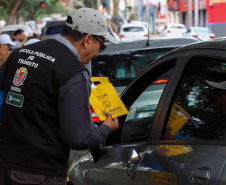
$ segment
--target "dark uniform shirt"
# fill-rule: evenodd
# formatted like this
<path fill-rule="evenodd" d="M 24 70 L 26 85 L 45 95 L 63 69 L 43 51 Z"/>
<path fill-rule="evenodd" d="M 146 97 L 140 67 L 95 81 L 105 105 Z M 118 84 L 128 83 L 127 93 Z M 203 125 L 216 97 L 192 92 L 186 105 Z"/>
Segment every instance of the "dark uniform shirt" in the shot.
<path fill-rule="evenodd" d="M 33 54 L 28 55 L 21 50 L 14 51 L 0 69 L 0 90 L 4 90 L 5 94 L 3 108 L 2 124 L 0 127 L 0 146 L 1 150 L 0 159 L 0 166 L 6 167 L 15 170 L 37 174 L 60 176 L 66 175 L 66 171 L 68 167 L 68 161 L 69 149 L 86 149 L 95 147 L 105 140 L 111 129 L 107 126 L 95 127 L 90 117 L 89 102 L 91 83 L 88 71 L 80 64 L 76 64 L 79 68 L 76 73 L 70 67 L 65 68 L 62 66 L 67 65 L 74 66 L 72 60 L 74 55 L 80 60 L 76 51 L 69 41 L 60 36 L 54 41 L 43 41 L 24 47 L 29 50 L 39 50 L 50 55 L 58 57 L 55 63 L 51 63 L 51 58 L 42 54 L 30 63 L 20 59 L 28 57 L 32 60 Z M 12 85 L 14 83 L 24 83 L 21 96 L 20 89 Z M 25 66 L 28 70 L 23 74 L 24 71 L 16 73 L 18 66 Z M 47 44 L 53 44 L 50 54 L 48 53 Z M 22 74 L 20 81 L 16 79 L 12 80 L 13 75 L 17 76 Z M 36 70 L 35 65 L 41 65 Z M 39 71 L 38 76 L 35 70 Z M 13 107 L 9 104 L 13 102 Z M 55 75 L 58 79 L 54 80 Z M 56 123 L 51 122 L 55 119 Z M 43 97 L 38 100 L 37 97 Z M 18 103 L 17 100 L 23 100 Z M 34 87 L 31 83 L 35 83 Z M 45 82 L 48 86 L 44 86 Z M 23 108 L 15 108 L 18 106 Z M 45 74 L 48 77 L 44 78 Z M 55 89 L 59 90 L 56 93 Z"/>

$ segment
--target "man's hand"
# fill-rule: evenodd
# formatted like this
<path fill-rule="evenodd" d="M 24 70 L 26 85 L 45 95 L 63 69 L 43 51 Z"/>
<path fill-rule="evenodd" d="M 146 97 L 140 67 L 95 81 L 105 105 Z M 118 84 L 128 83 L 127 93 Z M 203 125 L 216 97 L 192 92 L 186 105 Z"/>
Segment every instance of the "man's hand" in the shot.
<path fill-rule="evenodd" d="M 111 131 L 112 132 L 116 130 L 116 128 L 117 130 L 119 126 L 118 119 L 116 118 L 112 118 L 112 115 L 109 111 L 107 114 L 107 118 L 103 123 L 102 125 L 108 125 L 110 127 Z"/>

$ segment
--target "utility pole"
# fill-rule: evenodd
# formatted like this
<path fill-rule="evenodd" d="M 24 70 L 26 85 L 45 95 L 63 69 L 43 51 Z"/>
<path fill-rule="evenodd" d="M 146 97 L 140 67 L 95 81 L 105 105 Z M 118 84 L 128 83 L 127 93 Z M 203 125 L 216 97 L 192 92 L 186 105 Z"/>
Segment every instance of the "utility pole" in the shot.
<path fill-rule="evenodd" d="M 198 27 L 199 25 L 199 13 L 198 0 L 194 0 L 194 7 L 195 5 L 194 14 L 194 18 L 195 26 Z"/>
<path fill-rule="evenodd" d="M 147 22 L 150 23 L 150 19 L 149 21 L 150 15 L 149 4 L 149 0 L 147 0 L 146 9 Z"/>
<path fill-rule="evenodd" d="M 100 0 L 97 0 L 97 10 L 99 10 L 101 4 Z"/>
<path fill-rule="evenodd" d="M 187 0 L 188 2 L 188 27 L 189 29 L 192 25 L 192 18 L 193 20 L 192 15 L 192 0 Z"/>

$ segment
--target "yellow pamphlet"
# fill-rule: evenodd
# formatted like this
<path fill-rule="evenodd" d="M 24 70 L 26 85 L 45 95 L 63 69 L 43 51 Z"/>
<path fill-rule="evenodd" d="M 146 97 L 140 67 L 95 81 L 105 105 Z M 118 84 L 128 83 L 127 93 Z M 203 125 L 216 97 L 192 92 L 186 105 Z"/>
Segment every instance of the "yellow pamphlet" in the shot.
<path fill-rule="evenodd" d="M 175 136 L 178 131 L 187 123 L 189 118 L 190 118 L 190 114 L 186 112 L 183 108 L 178 105 L 179 104 L 174 103 L 170 115 L 167 125 L 167 126 L 169 129 L 172 135 Z"/>
<path fill-rule="evenodd" d="M 190 152 L 194 151 L 193 150 L 191 146 L 187 145 L 160 145 L 162 149 L 164 146 L 167 150 L 167 156 L 172 156 L 184 154 Z"/>
<path fill-rule="evenodd" d="M 102 121 L 106 119 L 106 114 L 107 112 L 111 112 L 113 118 L 123 115 L 127 114 L 129 113 L 127 109 L 121 100 L 112 84 L 110 83 L 109 82 L 108 77 L 92 77 L 91 79 L 94 84 L 92 87 L 90 98 L 90 103 L 100 120 Z"/>

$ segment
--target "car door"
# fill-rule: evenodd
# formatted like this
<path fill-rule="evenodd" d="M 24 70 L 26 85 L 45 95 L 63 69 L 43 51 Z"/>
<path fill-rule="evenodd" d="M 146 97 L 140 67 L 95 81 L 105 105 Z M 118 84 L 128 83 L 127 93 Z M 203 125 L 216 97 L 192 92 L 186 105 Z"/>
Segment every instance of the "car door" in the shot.
<path fill-rule="evenodd" d="M 226 152 L 224 133 L 225 117 L 211 107 L 212 103 L 208 95 L 212 93 L 212 89 L 206 82 L 206 80 L 216 82 L 224 81 L 226 70 L 226 59 L 224 51 L 215 50 L 197 49 L 188 53 L 186 58 L 186 52 L 175 53 L 167 56 L 165 61 L 161 57 L 160 61 L 155 63 L 134 81 L 122 95 L 122 99 L 126 106 L 131 108 L 130 115 L 118 119 L 125 122 L 117 132 L 109 136 L 105 146 L 101 150 L 100 157 L 96 164 L 92 163 L 90 165 L 88 175 L 89 184 L 160 184 L 168 184 L 172 185 L 181 184 L 194 185 L 207 184 L 211 185 L 222 184 L 226 182 L 225 166 Z M 166 73 L 159 72 L 165 68 L 169 67 L 168 70 L 173 69 L 157 104 L 156 109 L 153 106 L 153 91 L 149 88 Z M 145 100 L 147 91 L 151 95 L 149 100 Z M 171 55 L 178 59 L 172 60 Z M 159 65 L 163 61 L 163 66 Z M 143 102 L 147 102 L 146 106 Z M 140 104 L 135 101 L 141 102 Z"/>
<path fill-rule="evenodd" d="M 146 176 L 141 176 L 148 169 L 139 165 L 142 161 L 145 154 L 148 150 L 150 144 L 148 141 L 149 133 L 156 116 L 158 117 L 161 115 L 154 115 L 157 109 L 161 108 L 162 95 L 165 90 L 168 82 L 172 83 L 176 73 L 174 67 L 178 57 L 172 56 L 174 57 L 164 59 L 158 63 L 154 63 L 151 68 L 138 77 L 140 80 L 131 84 L 130 90 L 126 91 L 122 97 L 123 101 L 130 111 L 128 115 L 119 117 L 120 127 L 116 132 L 111 134 L 106 141 L 105 146 L 101 147 L 100 152 L 93 152 L 93 162 L 90 163 L 87 175 L 88 184 L 140 184 L 140 180 L 146 182 Z M 186 52 L 180 54 L 180 60 L 185 57 Z M 152 156 L 153 163 L 157 161 Z"/>
<path fill-rule="evenodd" d="M 197 49 L 188 53 L 187 57 L 181 64 L 173 83 L 171 85 L 161 110 L 158 108 L 155 114 L 160 114 L 157 121 L 154 120 L 149 138 L 153 143 L 150 144 L 148 149 L 143 156 L 141 163 L 137 167 L 147 169 L 135 177 L 141 179 L 146 179 L 145 184 L 151 184 L 150 182 L 161 184 L 180 185 L 211 185 L 224 184 L 226 181 L 225 167 L 226 151 L 225 132 L 226 124 L 225 113 L 219 111 L 219 106 L 213 106 L 213 93 L 215 93 L 212 87 L 206 81 L 218 82 L 225 81 L 226 71 L 226 56 L 224 51 L 203 49 Z M 158 162 L 155 166 L 150 162 L 153 157 Z M 219 97 L 225 94 L 214 94 Z"/>

